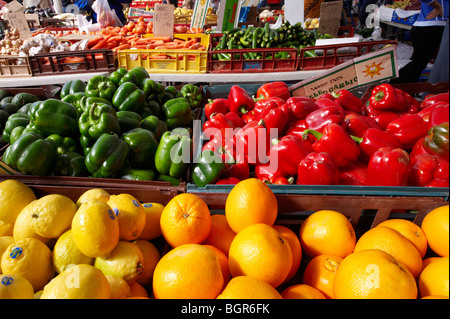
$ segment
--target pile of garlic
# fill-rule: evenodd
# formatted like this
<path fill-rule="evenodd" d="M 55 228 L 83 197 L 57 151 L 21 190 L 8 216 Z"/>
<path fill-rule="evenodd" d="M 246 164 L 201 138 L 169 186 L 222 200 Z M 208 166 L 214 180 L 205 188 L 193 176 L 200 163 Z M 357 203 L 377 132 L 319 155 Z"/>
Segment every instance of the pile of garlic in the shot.
<path fill-rule="evenodd" d="M 0 40 L 0 55 L 7 55 L 18 56 L 20 51 L 20 47 L 22 46 L 23 42 L 23 41 L 20 37 L 18 30 L 14 29 L 10 30 L 5 30 L 5 36 L 3 40 Z"/>

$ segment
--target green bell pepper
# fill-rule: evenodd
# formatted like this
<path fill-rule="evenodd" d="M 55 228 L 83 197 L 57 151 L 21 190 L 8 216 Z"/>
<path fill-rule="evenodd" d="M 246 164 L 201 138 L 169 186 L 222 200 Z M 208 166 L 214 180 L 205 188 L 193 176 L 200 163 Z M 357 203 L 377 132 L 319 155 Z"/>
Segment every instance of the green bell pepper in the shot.
<path fill-rule="evenodd" d="M 431 154 L 436 155 L 445 159 L 448 160 L 449 156 L 449 122 L 443 122 L 443 123 L 431 127 L 425 137 L 423 142 L 423 146 L 427 152 Z"/>
<path fill-rule="evenodd" d="M 116 134 L 104 133 L 97 139 L 87 155 L 86 154 L 85 163 L 86 167 L 93 177 L 102 177 L 106 178 L 111 177 L 120 172 L 126 161 L 128 153 L 128 144 Z"/>
<path fill-rule="evenodd" d="M 185 97 L 188 101 L 191 107 L 192 108 L 196 108 L 200 106 L 202 101 L 202 94 L 200 88 L 192 84 L 185 84 L 181 89 L 180 91 L 183 97 Z"/>
<path fill-rule="evenodd" d="M 143 88 L 144 80 L 149 78 L 150 76 L 144 67 L 134 67 L 134 68 L 128 71 L 128 73 L 131 73 L 135 75 L 136 77 L 136 85 L 141 89 Z"/>
<path fill-rule="evenodd" d="M 117 88 L 115 84 L 106 76 L 93 76 L 88 82 L 86 86 L 85 93 L 87 97 L 99 97 L 111 101 Z"/>
<path fill-rule="evenodd" d="M 192 113 L 190 105 L 188 101 L 183 97 L 167 101 L 162 107 L 162 111 L 164 112 L 165 116 L 165 120 L 169 129 L 183 126 L 188 125 L 192 123 Z"/>
<path fill-rule="evenodd" d="M 149 78 L 145 78 L 142 83 L 142 89 L 145 95 L 147 100 L 153 100 L 158 101 L 162 99 L 164 97 L 165 93 L 165 87 L 161 84 L 152 80 Z"/>
<path fill-rule="evenodd" d="M 76 152 L 78 148 L 78 145 L 74 138 L 62 136 L 57 134 L 52 134 L 47 137 L 47 139 L 52 140 L 55 144 L 57 148 L 57 153 L 58 155 L 63 154 L 69 152 Z"/>
<path fill-rule="evenodd" d="M 120 179 L 134 180 L 145 181 L 150 181 L 154 180 L 155 176 L 155 172 L 153 170 L 149 169 L 141 169 L 129 168 L 125 168 L 121 173 Z"/>
<path fill-rule="evenodd" d="M 120 128 L 120 132 L 123 133 L 127 132 L 132 129 L 140 127 L 142 119 L 141 115 L 135 112 L 131 111 L 118 111 L 116 112 L 119 123 Z"/>
<path fill-rule="evenodd" d="M 94 144 L 96 140 L 90 137 L 81 135 L 79 139 L 80 144 L 83 150 L 83 154 L 86 155 L 90 152 L 90 150 Z"/>
<path fill-rule="evenodd" d="M 170 186 L 179 186 L 181 183 L 180 179 L 173 177 L 172 177 L 168 175 L 158 175 L 157 179 L 156 179 L 157 181 L 168 182 L 172 185 Z"/>
<path fill-rule="evenodd" d="M 119 82 L 119 86 L 123 84 L 124 83 L 130 82 L 135 84 L 137 85 L 138 80 L 136 75 L 134 73 L 128 72 L 124 75 Z"/>
<path fill-rule="evenodd" d="M 137 87 L 134 83 L 127 82 L 119 86 L 115 93 L 113 97 L 112 102 L 116 110 L 123 111 L 133 111 L 138 113 L 144 105 L 145 100 L 145 96 L 144 92 Z"/>
<path fill-rule="evenodd" d="M 175 177 L 182 177 L 186 172 L 190 162 L 192 151 L 192 140 L 189 136 L 189 132 L 185 129 L 186 133 L 174 133 L 170 131 L 165 132 L 162 136 L 155 155 L 155 167 L 160 174 Z"/>
<path fill-rule="evenodd" d="M 158 141 L 160 140 L 162 135 L 168 130 L 167 124 L 156 116 L 154 115 L 150 115 L 142 120 L 141 125 L 142 128 L 149 130 L 154 133 L 157 140 Z"/>
<path fill-rule="evenodd" d="M 130 152 L 128 158 L 129 165 L 134 168 L 151 168 L 154 164 L 156 151 L 158 147 L 158 143 L 153 132 L 143 128 L 135 128 L 121 135 L 121 137 L 127 144 Z"/>
<path fill-rule="evenodd" d="M 57 155 L 56 160 L 55 166 L 52 172 L 54 174 L 52 175 L 61 176 L 84 177 L 89 175 L 85 163 L 85 156 L 73 151 L 70 151 L 65 153 Z"/>
<path fill-rule="evenodd" d="M 30 123 L 31 127 L 35 128 L 46 136 L 53 134 L 58 134 L 72 137 L 78 134 L 78 119 L 76 107 L 69 103 L 53 99 L 48 99 L 45 101 L 30 108 Z"/>
<path fill-rule="evenodd" d="M 86 84 L 86 83 L 80 80 L 70 80 L 64 84 L 60 92 L 60 97 L 62 100 L 65 96 L 75 94 L 73 93 L 85 92 Z"/>
<path fill-rule="evenodd" d="M 128 73 L 128 70 L 122 67 L 120 67 L 115 71 L 110 74 L 109 78 L 117 87 L 120 86 L 120 82 L 123 77 Z"/>
<path fill-rule="evenodd" d="M 102 104 L 94 103 L 84 111 L 81 115 L 79 119 L 79 130 L 82 135 L 90 138 L 97 139 L 104 133 L 113 133 L 120 134 L 120 128 L 118 118 L 115 110 L 113 107 L 106 104 Z"/>
<path fill-rule="evenodd" d="M 18 126 L 13 129 L 10 134 L 10 138 L 9 136 L 10 142 L 8 143 L 12 144 L 23 134 L 27 132 L 33 132 L 41 134 L 40 133 L 40 132 L 33 128 L 28 127 L 28 124 L 26 127 L 22 126 Z"/>
<path fill-rule="evenodd" d="M 63 98 L 60 100 L 69 103 L 75 106 L 77 110 L 77 114 L 80 115 L 83 111 L 83 107 L 81 106 L 81 102 L 82 98 L 86 97 L 84 92 L 78 92 L 71 94 L 67 95 Z"/>
<path fill-rule="evenodd" d="M 192 181 L 196 186 L 200 187 L 204 187 L 209 184 L 216 182 L 225 171 L 226 167 L 221 158 L 211 150 L 206 150 L 202 152 L 198 163 L 195 164 L 192 173 Z"/>
<path fill-rule="evenodd" d="M 29 115 L 20 113 L 16 113 L 9 116 L 8 119 L 5 124 L 3 132 L 3 136 L 4 140 L 8 143 L 11 143 L 11 135 L 14 128 L 18 127 L 22 127 L 24 128 L 29 124 L 30 120 Z"/>
<path fill-rule="evenodd" d="M 41 175 L 46 175 L 50 173 L 55 161 L 57 153 L 57 148 L 53 141 L 48 139 L 43 139 L 39 133 L 33 132 L 28 132 L 23 134 L 12 144 L 6 149 L 3 158 L 6 164 L 15 169 L 25 174 Z"/>

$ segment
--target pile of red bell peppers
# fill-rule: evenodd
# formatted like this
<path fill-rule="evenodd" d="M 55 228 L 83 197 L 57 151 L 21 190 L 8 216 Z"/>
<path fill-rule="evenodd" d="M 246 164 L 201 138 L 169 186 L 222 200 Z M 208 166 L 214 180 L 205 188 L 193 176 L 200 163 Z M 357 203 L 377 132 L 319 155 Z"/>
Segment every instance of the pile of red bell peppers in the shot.
<path fill-rule="evenodd" d="M 253 98 L 244 89 L 236 85 L 231 88 L 227 99 L 210 100 L 205 107 L 206 120 L 202 129 L 215 128 L 221 132 L 204 144 L 203 150 L 212 150 L 226 163 L 226 170 L 214 179 L 217 184 L 233 184 L 252 176 L 273 184 L 332 185 L 420 186 L 425 187 L 449 187 L 449 93 L 430 95 L 420 102 L 407 93 L 388 84 L 377 85 L 372 91 L 366 104 L 346 89 L 314 99 L 305 97 L 291 97 L 287 84 L 283 82 L 272 82 L 261 86 Z M 278 129 L 278 138 L 274 139 L 269 133 L 271 129 Z M 234 129 L 232 136 L 223 133 L 230 128 Z M 264 150 L 261 158 L 259 149 Z"/>

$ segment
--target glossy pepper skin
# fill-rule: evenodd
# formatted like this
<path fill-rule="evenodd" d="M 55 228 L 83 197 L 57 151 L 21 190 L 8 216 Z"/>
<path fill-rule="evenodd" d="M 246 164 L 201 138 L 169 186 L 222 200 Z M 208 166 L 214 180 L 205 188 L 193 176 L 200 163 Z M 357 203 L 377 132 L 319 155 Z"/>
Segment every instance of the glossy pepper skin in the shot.
<path fill-rule="evenodd" d="M 155 156 L 155 166 L 157 171 L 161 174 L 179 178 L 185 174 L 189 165 L 192 152 L 192 141 L 188 131 L 176 133 L 168 131 L 163 134 L 159 143 Z"/>
<path fill-rule="evenodd" d="M 323 152 L 318 153 L 313 152 L 310 153 L 299 163 L 298 170 L 297 184 L 302 185 L 335 185 L 339 184 L 339 170 L 330 154 Z"/>
<path fill-rule="evenodd" d="M 57 154 L 57 148 L 53 141 L 48 139 L 44 139 L 41 134 L 34 132 L 26 132 L 21 135 L 14 143 L 7 147 L 3 156 L 5 163 L 17 170 L 25 174 L 39 175 L 42 176 L 50 173 L 54 165 Z"/>
<path fill-rule="evenodd" d="M 11 141 L 11 135 L 13 131 L 16 127 L 24 127 L 24 128 L 28 125 L 30 121 L 30 117 L 27 114 L 15 113 L 9 116 L 5 124 L 3 131 L 3 139 L 8 143 L 12 142 Z"/>
<path fill-rule="evenodd" d="M 183 126 L 188 125 L 192 122 L 192 113 L 190 105 L 188 101 L 183 97 L 179 97 L 181 98 L 176 98 L 168 101 L 164 103 L 162 107 L 162 111 L 164 112 L 166 118 L 165 120 L 168 127 L 170 129 Z"/>
<path fill-rule="evenodd" d="M 52 140 L 55 144 L 57 148 L 57 154 L 59 155 L 64 154 L 70 152 L 76 152 L 78 148 L 78 145 L 74 138 L 62 136 L 57 134 L 52 134 L 47 137 L 47 139 Z"/>
<path fill-rule="evenodd" d="M 281 171 L 283 176 L 295 176 L 298 172 L 298 165 L 307 155 L 313 151 L 312 147 L 308 143 L 304 141 L 299 137 L 292 135 L 285 135 L 279 140 L 273 140 L 272 145 L 269 156 L 270 163 L 277 165 L 277 169 Z"/>
<path fill-rule="evenodd" d="M 122 67 L 118 68 L 113 72 L 109 75 L 109 79 L 118 87 L 120 86 L 120 82 L 123 77 L 128 73 L 128 70 Z"/>
<path fill-rule="evenodd" d="M 275 98 L 269 98 L 261 100 L 260 100 L 255 103 L 255 107 L 250 111 L 246 113 L 241 116 L 245 123 L 248 123 L 254 121 L 258 121 L 262 119 L 271 110 L 277 108 L 279 104 Z"/>
<path fill-rule="evenodd" d="M 348 166 L 339 169 L 339 185 L 350 185 L 363 186 L 367 184 L 367 173 L 368 167 L 367 163 L 359 161 L 350 163 Z"/>
<path fill-rule="evenodd" d="M 142 85 L 142 89 L 145 95 L 146 99 L 155 101 L 159 101 L 158 102 L 162 100 L 165 94 L 165 88 L 163 85 L 148 78 L 147 78 L 143 80 Z"/>
<path fill-rule="evenodd" d="M 270 149 L 270 141 L 268 137 L 267 131 L 265 127 L 254 121 L 247 124 L 237 132 L 233 137 L 233 142 L 235 146 L 236 153 L 236 157 L 243 158 L 245 162 L 256 165 L 268 162 L 268 157 L 267 155 Z"/>
<path fill-rule="evenodd" d="M 264 182 L 265 183 L 272 183 L 279 178 L 284 177 L 282 171 L 280 170 L 274 169 L 274 168 L 270 163 L 268 164 L 260 164 L 255 166 L 254 170 L 256 178 Z"/>
<path fill-rule="evenodd" d="M 419 115 L 415 114 L 407 114 L 400 117 L 389 123 L 386 127 L 386 132 L 394 135 L 398 138 L 402 145 L 403 149 L 409 150 L 413 147 L 417 140 L 426 135 L 428 131 L 428 125 Z"/>
<path fill-rule="evenodd" d="M 424 149 L 429 153 L 443 158 L 449 161 L 449 125 L 448 121 L 438 125 L 433 126 L 428 132 L 424 139 L 423 144 Z"/>
<path fill-rule="evenodd" d="M 136 79 L 136 83 L 135 83 L 138 87 L 142 89 L 144 81 L 150 77 L 150 76 L 144 67 L 135 67 L 128 71 L 128 73 L 134 74 Z"/>
<path fill-rule="evenodd" d="M 115 84 L 106 76 L 94 76 L 88 81 L 86 86 L 85 93 L 87 97 L 99 97 L 111 101 L 115 93 L 117 88 Z"/>
<path fill-rule="evenodd" d="M 255 107 L 255 103 L 246 90 L 237 85 L 233 85 L 230 90 L 228 97 L 229 107 L 230 107 L 230 111 L 235 112 L 239 115 L 245 114 L 250 111 Z"/>
<path fill-rule="evenodd" d="M 432 95 L 427 95 L 420 105 L 420 108 L 421 110 L 426 108 L 430 106 L 433 106 L 437 104 L 444 103 L 449 104 L 449 92 L 445 92 L 447 93 L 443 93 Z"/>
<path fill-rule="evenodd" d="M 237 113 L 233 112 L 229 112 L 225 114 L 226 117 L 234 123 L 237 127 L 241 127 L 245 126 L 246 123 L 245 122 Z"/>
<path fill-rule="evenodd" d="M 204 110 L 205 114 L 207 120 L 209 120 L 213 114 L 227 114 L 229 111 L 229 105 L 227 100 L 222 98 L 218 98 L 214 99 L 209 99 L 207 104 L 204 106 Z"/>
<path fill-rule="evenodd" d="M 134 168 L 149 168 L 153 167 L 155 158 L 156 151 L 158 147 L 158 143 L 154 134 L 154 133 L 146 129 L 138 127 L 128 131 L 121 135 L 121 139 L 127 143 L 129 151 L 128 160 L 130 166 Z"/>
<path fill-rule="evenodd" d="M 63 98 L 60 100 L 69 103 L 75 106 L 77 110 L 78 115 L 79 115 L 83 112 L 83 108 L 81 104 L 82 99 L 85 97 L 85 93 L 83 92 L 78 92 L 71 94 L 67 95 Z"/>
<path fill-rule="evenodd" d="M 210 135 L 210 137 L 226 139 L 228 135 L 230 139 L 233 135 L 234 129 L 238 128 L 232 121 L 228 119 L 225 115 L 220 113 L 216 113 L 207 121 L 203 124 L 202 130 L 205 135 Z"/>
<path fill-rule="evenodd" d="M 387 147 L 400 148 L 403 146 L 396 136 L 382 130 L 374 128 L 369 128 L 364 132 L 362 137 L 360 138 L 353 136 L 352 137 L 358 144 L 360 148 L 361 152 L 360 157 L 363 161 L 368 162 L 373 154 L 379 149 L 383 147 Z"/>
<path fill-rule="evenodd" d="M 94 139 L 98 139 L 102 134 L 107 133 L 111 133 L 120 134 L 120 128 L 119 123 L 116 112 L 114 108 L 106 104 L 100 104 L 94 103 L 87 109 L 82 113 L 79 119 L 79 130 L 81 135 Z"/>
<path fill-rule="evenodd" d="M 52 171 L 52 175 L 61 176 L 84 177 L 89 175 L 85 163 L 85 157 L 77 152 L 73 151 L 68 151 L 61 154 L 58 154 L 56 158 L 56 162 Z"/>
<path fill-rule="evenodd" d="M 119 86 L 115 92 L 113 96 L 111 101 L 115 108 L 119 111 L 131 111 L 138 112 L 143 108 L 145 100 L 145 95 L 143 91 L 138 88 L 135 84 L 130 82 L 126 82 Z"/>
<path fill-rule="evenodd" d="M 301 97 L 295 96 L 297 97 L 292 97 L 287 100 L 286 103 L 290 109 L 290 113 L 296 120 L 305 119 L 307 115 L 314 111 L 318 110 L 318 106 L 315 104 L 315 100 L 311 98 L 305 97 Z"/>
<path fill-rule="evenodd" d="M 389 147 L 382 147 L 373 154 L 368 164 L 367 185 L 378 186 L 407 186 L 408 178 L 410 159 L 409 154 L 404 149 Z"/>
<path fill-rule="evenodd" d="M 272 97 L 278 97 L 284 100 L 285 101 L 287 101 L 291 96 L 289 88 L 285 82 L 277 81 L 275 82 L 271 82 L 264 84 L 258 88 L 256 95 L 256 99 L 264 99 Z"/>
<path fill-rule="evenodd" d="M 200 88 L 195 85 L 191 84 L 185 84 L 180 90 L 180 92 L 184 98 L 188 101 L 192 109 L 199 107 L 202 101 L 202 94 Z"/>
<path fill-rule="evenodd" d="M 365 131 L 371 128 L 381 129 L 378 123 L 373 119 L 369 117 L 360 115 L 355 113 L 350 113 L 345 116 L 342 125 L 349 134 L 358 137 L 362 137 Z"/>
<path fill-rule="evenodd" d="M 156 175 L 154 171 L 150 169 L 143 169 L 129 168 L 125 168 L 122 172 L 121 170 L 120 178 L 123 179 L 131 180 L 148 181 L 152 181 L 154 180 Z"/>
<path fill-rule="evenodd" d="M 112 102 L 102 98 L 98 97 L 86 97 L 86 96 L 81 98 L 80 103 L 81 110 L 83 113 L 83 111 L 94 103 L 98 103 L 105 104 L 112 106 L 113 106 Z"/>
<path fill-rule="evenodd" d="M 192 176 L 192 181 L 196 186 L 201 187 L 205 187 L 206 185 L 215 183 L 221 176 L 225 171 L 226 167 L 222 160 L 211 150 L 205 150 L 200 154 L 199 162 L 195 164 L 193 169 Z"/>
<path fill-rule="evenodd" d="M 314 130 L 321 132 L 329 125 L 333 123 L 342 124 L 345 116 L 342 108 L 331 105 L 326 107 L 320 108 L 308 114 L 305 120 L 308 128 Z"/>
<path fill-rule="evenodd" d="M 334 102 L 336 102 L 340 105 L 346 110 L 353 112 L 357 114 L 361 114 L 363 106 L 363 104 L 361 100 L 353 94 L 347 90 L 341 90 L 337 92 L 332 94 L 335 98 Z"/>
<path fill-rule="evenodd" d="M 141 126 L 142 119 L 141 115 L 135 112 L 131 111 L 117 111 L 116 113 L 120 129 L 120 133 L 124 133 L 132 129 L 137 128 Z"/>
<path fill-rule="evenodd" d="M 303 135 L 311 134 L 318 140 L 313 145 L 313 150 L 317 153 L 326 152 L 331 155 L 335 163 L 339 167 L 344 167 L 357 160 L 360 154 L 360 149 L 356 143 L 343 127 L 337 124 L 331 124 L 324 129 L 323 134 L 317 131 L 308 129 L 304 131 Z"/>
<path fill-rule="evenodd" d="M 78 80 L 70 80 L 65 83 L 62 88 L 60 92 L 60 97 L 62 100 L 65 96 L 81 92 L 84 93 L 86 87 L 86 83 L 82 81 L 77 79 Z"/>
<path fill-rule="evenodd" d="M 271 133 L 275 134 L 278 136 L 282 136 L 289 122 L 290 116 L 290 111 L 287 105 L 285 104 L 273 109 L 272 109 L 263 117 L 259 120 L 259 124 L 263 126 L 267 129 L 268 134 Z"/>
<path fill-rule="evenodd" d="M 386 129 L 387 125 L 394 120 L 400 117 L 400 116 L 401 115 L 394 111 L 386 110 L 377 110 L 372 107 L 372 106 L 368 105 L 364 107 L 363 115 L 364 115 L 369 117 L 375 120 L 382 129 Z"/>
<path fill-rule="evenodd" d="M 410 169 L 409 173 L 408 178 L 409 185 L 413 186 L 428 187 L 449 187 L 449 161 L 438 156 L 424 153 L 411 158 Z"/>
<path fill-rule="evenodd" d="M 429 116 L 428 126 L 430 127 L 444 123 L 449 121 L 449 108 L 450 110 L 449 104 L 438 104 L 440 105 L 435 105 L 433 109 L 430 113 Z"/>
<path fill-rule="evenodd" d="M 78 116 L 76 107 L 69 103 L 68 103 L 54 99 L 47 99 L 47 100 L 30 109 L 30 124 L 44 135 L 58 134 L 65 136 L 74 136 L 78 135 Z"/>
<path fill-rule="evenodd" d="M 159 142 L 159 141 L 164 133 L 168 130 L 167 124 L 156 116 L 154 115 L 150 115 L 142 120 L 140 126 L 141 127 L 146 129 L 149 130 L 154 133 L 157 141 Z"/>
<path fill-rule="evenodd" d="M 121 139 L 117 134 L 103 133 L 95 142 L 86 156 L 85 161 L 86 167 L 92 176 L 106 178 L 111 177 L 118 173 L 123 168 L 126 161 L 129 149 L 127 143 Z"/>
<path fill-rule="evenodd" d="M 384 84 L 376 86 L 372 91 L 369 99 L 370 105 L 376 110 L 391 110 L 398 111 L 402 110 L 407 106 L 408 102 L 403 91 L 394 87 L 389 84 Z"/>

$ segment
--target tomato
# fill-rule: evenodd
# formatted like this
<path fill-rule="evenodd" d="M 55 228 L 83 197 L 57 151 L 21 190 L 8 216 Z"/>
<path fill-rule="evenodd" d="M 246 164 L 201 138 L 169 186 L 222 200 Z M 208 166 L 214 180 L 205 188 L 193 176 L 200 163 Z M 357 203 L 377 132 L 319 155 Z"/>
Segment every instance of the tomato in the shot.
<path fill-rule="evenodd" d="M 135 28 L 136 29 L 136 33 L 139 34 L 143 34 L 147 31 L 146 30 L 142 25 L 141 27 L 140 25 Z"/>

